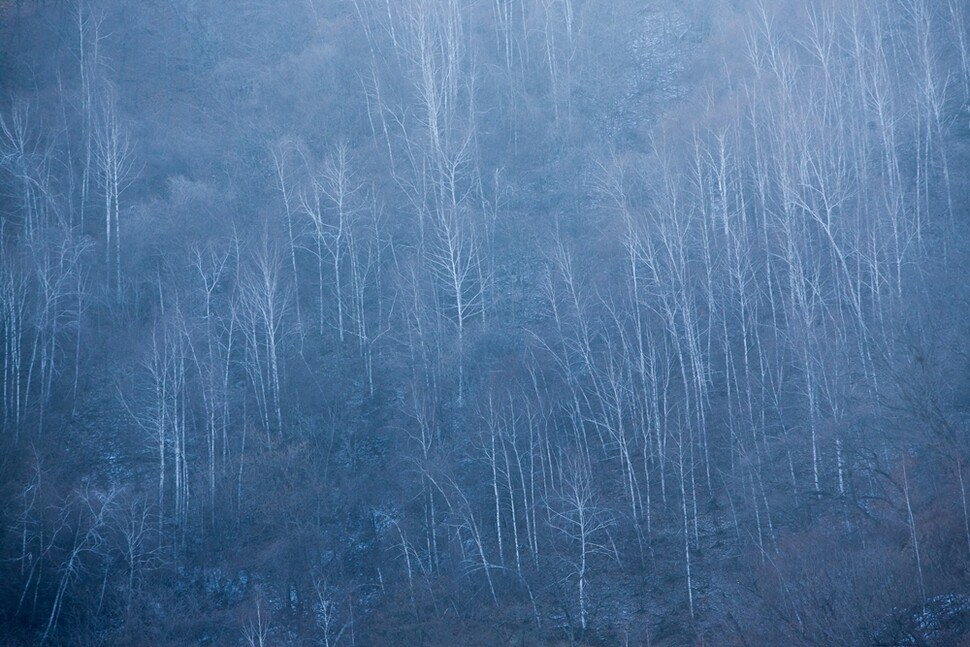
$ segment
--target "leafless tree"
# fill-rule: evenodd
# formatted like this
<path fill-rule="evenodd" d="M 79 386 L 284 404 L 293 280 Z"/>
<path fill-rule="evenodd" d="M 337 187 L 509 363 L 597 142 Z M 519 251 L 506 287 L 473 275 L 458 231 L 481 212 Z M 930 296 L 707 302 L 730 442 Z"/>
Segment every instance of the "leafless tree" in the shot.
<path fill-rule="evenodd" d="M 587 587 L 596 556 L 603 556 L 618 559 L 617 551 L 610 532 L 613 522 L 607 510 L 598 503 L 594 491 L 589 466 L 585 464 L 582 458 L 575 458 L 560 465 L 566 471 L 562 478 L 562 489 L 559 502 L 553 505 L 552 523 L 575 547 L 576 554 L 570 558 L 570 577 L 576 578 L 578 608 L 581 628 L 586 631 L 589 618 L 589 594 Z"/>
<path fill-rule="evenodd" d="M 114 90 L 108 89 L 103 97 L 95 137 L 95 156 L 97 164 L 97 176 L 104 200 L 105 222 L 105 250 L 107 282 L 120 300 L 121 291 L 121 232 L 122 194 L 131 185 L 138 173 L 135 160 L 135 147 L 129 136 L 129 128 L 119 111 Z"/>
<path fill-rule="evenodd" d="M 280 276 L 281 266 L 281 255 L 266 242 L 256 252 L 252 266 L 246 269 L 240 278 L 241 332 L 245 341 L 246 358 L 243 366 L 250 377 L 265 432 L 270 433 L 274 428 L 278 434 L 283 432 L 282 394 L 283 354 L 286 337 L 284 322 L 290 300 L 290 293 Z"/>

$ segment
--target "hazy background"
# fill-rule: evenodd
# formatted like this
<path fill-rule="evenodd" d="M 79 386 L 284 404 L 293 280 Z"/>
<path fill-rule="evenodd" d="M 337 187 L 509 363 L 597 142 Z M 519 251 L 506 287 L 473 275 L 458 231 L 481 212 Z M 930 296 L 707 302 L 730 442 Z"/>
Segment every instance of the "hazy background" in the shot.
<path fill-rule="evenodd" d="M 4 0 L 0 13 L 0 645 L 955 645 L 970 642 L 969 430 L 970 9 L 963 0 L 653 1 L 643 0 Z"/>

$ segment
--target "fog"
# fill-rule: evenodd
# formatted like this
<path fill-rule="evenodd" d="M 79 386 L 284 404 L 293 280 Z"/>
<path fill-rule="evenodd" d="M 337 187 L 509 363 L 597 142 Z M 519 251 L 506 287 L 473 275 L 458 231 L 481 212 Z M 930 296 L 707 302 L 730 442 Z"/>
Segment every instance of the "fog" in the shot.
<path fill-rule="evenodd" d="M 963 0 L 237 0 L 10 0 L 0 3 L 0 640 L 5 645 L 326 645 L 956 645 L 970 641 L 970 327 L 970 9 Z"/>

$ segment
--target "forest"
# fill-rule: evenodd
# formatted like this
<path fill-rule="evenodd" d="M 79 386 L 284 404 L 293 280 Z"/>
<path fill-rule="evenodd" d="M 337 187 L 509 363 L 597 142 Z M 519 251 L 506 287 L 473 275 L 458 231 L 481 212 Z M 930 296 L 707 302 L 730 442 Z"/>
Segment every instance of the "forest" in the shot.
<path fill-rule="evenodd" d="M 648 645 L 653 646 L 970 645 L 970 4 L 954 0 L 0 0 L 0 646 L 95 646 Z"/>

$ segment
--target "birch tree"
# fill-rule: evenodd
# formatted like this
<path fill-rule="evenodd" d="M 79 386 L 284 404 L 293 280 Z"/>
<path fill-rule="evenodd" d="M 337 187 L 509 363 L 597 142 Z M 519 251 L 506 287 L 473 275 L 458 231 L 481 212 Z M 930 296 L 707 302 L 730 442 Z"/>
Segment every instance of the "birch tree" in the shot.
<path fill-rule="evenodd" d="M 585 631 L 588 627 L 589 617 L 589 596 L 588 585 L 591 571 L 595 568 L 596 556 L 617 558 L 617 552 L 610 532 L 613 522 L 607 511 L 597 503 L 588 466 L 577 459 L 563 466 L 568 471 L 563 477 L 559 505 L 553 509 L 552 523 L 574 547 L 575 553 L 569 559 L 571 577 L 576 579 L 577 602 L 581 629 Z"/>
<path fill-rule="evenodd" d="M 122 119 L 114 92 L 109 90 L 103 98 L 95 138 L 95 156 L 98 170 L 97 177 L 104 201 L 105 225 L 105 251 L 106 283 L 115 294 L 117 299 L 121 299 L 122 283 L 121 258 L 121 230 L 122 194 L 131 185 L 137 174 L 134 145 L 128 133 L 128 126 Z"/>

